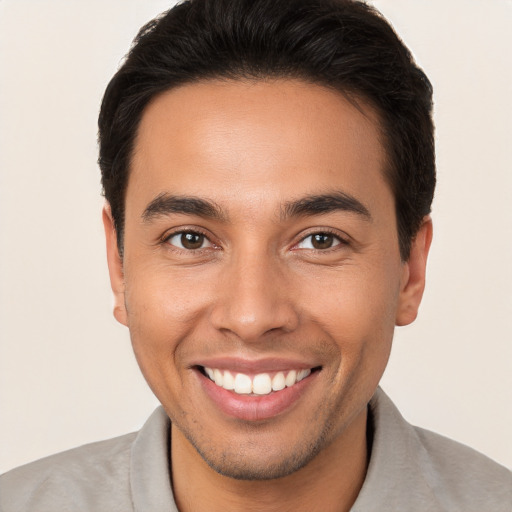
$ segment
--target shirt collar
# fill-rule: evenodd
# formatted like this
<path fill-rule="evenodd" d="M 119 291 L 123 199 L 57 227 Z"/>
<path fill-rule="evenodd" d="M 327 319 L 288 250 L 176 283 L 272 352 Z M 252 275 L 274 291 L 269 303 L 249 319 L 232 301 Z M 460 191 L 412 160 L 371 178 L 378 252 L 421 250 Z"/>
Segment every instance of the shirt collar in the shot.
<path fill-rule="evenodd" d="M 171 479 L 168 456 L 170 452 L 169 442 L 170 436 L 170 421 L 164 409 L 160 406 L 152 414 L 139 432 L 131 449 L 130 474 L 130 481 L 134 511 L 137 512 L 162 511 L 178 512 L 174 500 L 171 485 Z"/>
<path fill-rule="evenodd" d="M 384 391 L 379 387 L 369 404 L 369 411 L 373 424 L 373 438 L 371 456 L 365 480 L 351 512 L 390 512 L 400 510 L 417 510 L 428 511 L 441 509 L 428 478 L 428 469 L 431 465 L 428 454 L 419 439 L 416 431 L 403 417 Z"/>
<path fill-rule="evenodd" d="M 390 512 L 398 510 L 440 510 L 438 502 L 432 489 L 432 485 L 427 473 L 430 466 L 429 457 L 412 426 L 404 420 L 396 407 L 379 387 L 369 404 L 369 410 L 373 427 L 373 438 L 370 461 L 363 486 L 350 512 Z M 170 420 L 162 407 L 158 407 L 153 413 L 139 432 L 131 449 L 130 476 L 133 505 L 136 512 L 163 510 L 170 512 L 177 512 L 172 491 L 169 459 Z"/>

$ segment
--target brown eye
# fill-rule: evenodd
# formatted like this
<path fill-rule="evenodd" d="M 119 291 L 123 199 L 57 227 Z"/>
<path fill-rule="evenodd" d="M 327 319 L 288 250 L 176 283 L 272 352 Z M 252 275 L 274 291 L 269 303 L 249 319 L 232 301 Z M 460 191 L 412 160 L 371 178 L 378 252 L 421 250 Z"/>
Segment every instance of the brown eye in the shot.
<path fill-rule="evenodd" d="M 342 240 L 336 236 L 330 233 L 326 232 L 318 232 L 310 235 L 304 238 L 297 246 L 298 248 L 303 249 L 307 249 L 324 250 L 329 249 L 338 245 L 342 243 Z"/>
<path fill-rule="evenodd" d="M 183 233 L 180 240 L 183 247 L 187 249 L 197 249 L 201 247 L 203 243 L 204 239 L 204 235 L 199 234 L 195 233 Z"/>
<path fill-rule="evenodd" d="M 312 246 L 316 249 L 327 249 L 333 246 L 334 239 L 333 235 L 325 233 L 319 233 L 312 236 L 312 241 L 311 239 Z"/>
<path fill-rule="evenodd" d="M 167 241 L 170 244 L 181 249 L 190 250 L 194 250 L 201 249 L 207 247 L 211 247 L 212 244 L 208 240 L 205 235 L 195 232 L 179 232 L 171 236 Z"/>

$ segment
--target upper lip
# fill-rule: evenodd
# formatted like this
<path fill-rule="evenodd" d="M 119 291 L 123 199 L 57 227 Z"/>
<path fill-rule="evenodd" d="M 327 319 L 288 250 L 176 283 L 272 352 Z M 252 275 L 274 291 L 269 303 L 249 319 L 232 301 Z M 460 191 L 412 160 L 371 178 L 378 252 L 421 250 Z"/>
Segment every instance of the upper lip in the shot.
<path fill-rule="evenodd" d="M 306 361 L 302 359 L 273 357 L 260 359 L 250 359 L 234 357 L 212 357 L 198 360 L 191 365 L 194 366 L 200 366 L 214 369 L 225 370 L 248 374 L 254 374 L 278 371 L 309 369 L 321 366 L 318 362 Z"/>

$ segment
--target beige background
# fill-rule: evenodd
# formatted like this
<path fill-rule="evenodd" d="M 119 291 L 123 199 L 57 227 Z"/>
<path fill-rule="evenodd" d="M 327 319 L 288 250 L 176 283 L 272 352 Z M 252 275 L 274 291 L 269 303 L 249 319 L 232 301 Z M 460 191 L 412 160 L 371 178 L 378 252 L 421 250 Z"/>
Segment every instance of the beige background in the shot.
<path fill-rule="evenodd" d="M 0 0 L 0 471 L 60 450 L 137 429 L 157 403 L 144 383 L 133 358 L 126 330 L 113 321 L 100 220 L 101 199 L 96 157 L 96 120 L 101 94 L 140 25 L 170 4 L 160 0 Z M 512 342 L 512 110 L 511 105 L 512 83 L 512 2 L 508 0 L 376 0 L 432 79 L 436 92 L 439 185 L 434 207 L 435 237 L 429 269 L 429 282 L 420 317 L 412 327 L 398 329 L 392 359 L 382 384 L 409 420 L 469 444 L 512 468 Z"/>

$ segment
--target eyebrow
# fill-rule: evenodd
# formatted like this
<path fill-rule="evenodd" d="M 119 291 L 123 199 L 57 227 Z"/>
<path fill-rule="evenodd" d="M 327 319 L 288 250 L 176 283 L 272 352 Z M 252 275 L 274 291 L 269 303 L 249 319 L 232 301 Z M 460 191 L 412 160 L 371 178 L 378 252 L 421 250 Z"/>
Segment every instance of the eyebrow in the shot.
<path fill-rule="evenodd" d="M 326 214 L 337 211 L 343 211 L 357 214 L 366 220 L 371 221 L 372 217 L 368 208 L 361 202 L 353 196 L 343 192 L 338 191 L 333 193 L 307 196 L 295 201 L 287 202 L 281 209 L 281 219 L 284 220 L 291 217 L 318 215 Z"/>
<path fill-rule="evenodd" d="M 320 215 L 338 211 L 343 211 L 357 214 L 367 220 L 372 219 L 369 209 L 352 195 L 340 191 L 332 193 L 307 196 L 297 200 L 285 203 L 281 208 L 281 221 L 292 217 Z M 161 193 L 150 202 L 142 214 L 143 222 L 149 222 L 157 217 L 172 214 L 179 214 L 194 215 L 215 220 L 227 221 L 227 216 L 223 209 L 213 201 L 193 196 L 177 196 L 166 193 Z"/>
<path fill-rule="evenodd" d="M 195 215 L 202 217 L 218 220 L 225 221 L 228 217 L 219 206 L 212 201 L 197 197 L 187 196 L 177 196 L 166 193 L 161 193 L 150 202 L 142 214 L 142 218 L 144 222 L 149 222 L 157 217 L 173 214 L 180 214 Z"/>

